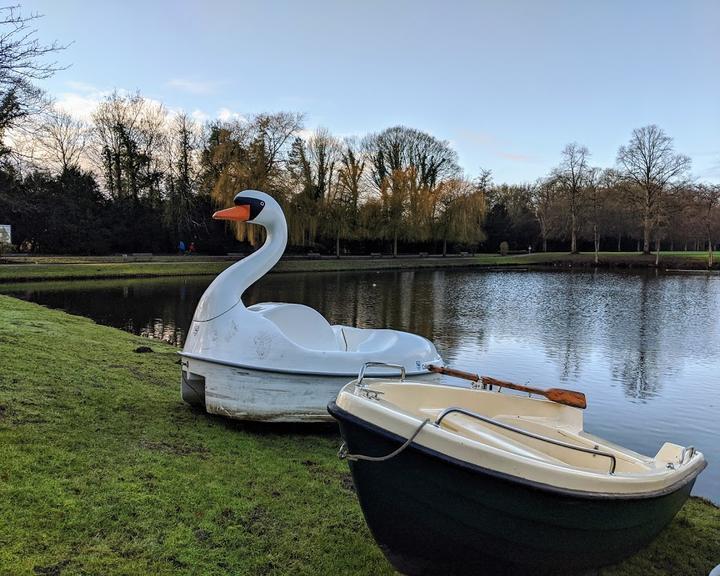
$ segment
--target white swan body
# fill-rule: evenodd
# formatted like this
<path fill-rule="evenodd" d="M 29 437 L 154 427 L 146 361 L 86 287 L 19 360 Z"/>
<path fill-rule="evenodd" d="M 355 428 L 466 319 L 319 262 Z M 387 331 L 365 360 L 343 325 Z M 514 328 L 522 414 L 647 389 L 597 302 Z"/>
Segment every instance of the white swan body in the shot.
<path fill-rule="evenodd" d="M 434 345 L 422 336 L 389 329 L 362 329 L 339 325 L 331 326 L 323 316 L 313 309 L 300 304 L 262 303 L 246 308 L 241 299 L 243 292 L 273 267 L 283 254 L 287 240 L 287 227 L 281 208 L 271 196 L 258 191 L 243 191 L 235 197 L 236 207 L 216 213 L 221 218 L 241 219 L 264 226 L 268 237 L 262 248 L 222 272 L 211 284 L 203 295 L 196 309 L 183 352 L 183 398 L 192 403 L 204 403 L 207 411 L 244 419 L 293 421 L 327 420 L 326 404 L 351 377 L 355 376 L 366 362 L 382 362 L 402 365 L 407 374 L 427 374 L 426 363 L 443 363 Z M 391 375 L 394 370 L 381 367 L 367 370 L 370 375 Z"/>

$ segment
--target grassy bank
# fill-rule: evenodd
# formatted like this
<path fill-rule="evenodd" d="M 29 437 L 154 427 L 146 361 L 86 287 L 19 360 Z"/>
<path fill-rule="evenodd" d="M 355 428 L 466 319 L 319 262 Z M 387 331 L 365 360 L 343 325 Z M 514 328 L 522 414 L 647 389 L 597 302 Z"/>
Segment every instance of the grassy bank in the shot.
<path fill-rule="evenodd" d="M 100 258 L 61 257 L 9 258 L 0 263 L 0 282 L 12 282 L 42 280 L 59 280 L 200 275 L 215 275 L 232 264 L 233 260 L 205 258 L 201 256 L 183 257 L 156 257 L 150 262 L 107 261 Z M 275 266 L 273 272 L 296 272 L 441 268 L 532 267 L 543 268 L 594 267 L 594 253 L 584 253 L 573 255 L 565 253 L 537 253 L 506 256 L 487 254 L 465 257 L 383 258 L 299 259 L 284 259 Z M 598 264 L 603 267 L 638 268 L 655 268 L 655 256 L 636 253 L 602 252 Z M 660 269 L 688 269 L 701 270 L 707 267 L 707 254 L 702 252 L 661 252 Z M 715 260 L 720 263 L 720 252 Z"/>
<path fill-rule="evenodd" d="M 312 429 L 249 427 L 191 410 L 179 400 L 177 355 L 172 347 L 152 341 L 154 353 L 138 354 L 133 349 L 149 341 L 87 320 L 0 295 L 0 520 L 0 574 L 392 574 L 365 526 L 345 463 L 335 457 L 339 439 L 333 427 Z M 694 498 L 652 546 L 622 565 L 602 570 L 602 576 L 705 575 L 720 556 L 720 509 Z"/>

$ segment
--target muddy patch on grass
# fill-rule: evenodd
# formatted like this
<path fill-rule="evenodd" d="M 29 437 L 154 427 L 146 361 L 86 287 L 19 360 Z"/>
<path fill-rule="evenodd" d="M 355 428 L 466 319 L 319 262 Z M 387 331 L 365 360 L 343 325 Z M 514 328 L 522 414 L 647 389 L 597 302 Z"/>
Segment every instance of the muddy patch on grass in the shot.
<path fill-rule="evenodd" d="M 38 575 L 47 576 L 60 576 L 65 568 L 71 561 L 66 559 L 59 562 L 55 564 L 46 566 L 36 566 L 33 568 L 33 572 Z"/>
<path fill-rule="evenodd" d="M 219 516 L 216 520 L 219 526 L 224 527 L 232 526 L 236 525 L 240 523 L 241 519 L 237 512 L 230 508 L 226 507 L 220 512 Z"/>
<path fill-rule="evenodd" d="M 191 455 L 198 456 L 204 460 L 210 452 L 207 447 L 199 445 L 193 445 L 181 443 L 172 443 L 164 441 L 160 441 L 142 440 L 140 444 L 142 448 L 153 451 L 163 452 L 181 456 L 189 456 Z"/>
<path fill-rule="evenodd" d="M 339 483 L 342 489 L 355 493 L 355 489 L 353 481 L 350 473 L 346 471 L 328 470 L 320 464 L 312 460 L 302 460 L 302 465 L 307 468 L 311 475 L 315 478 L 327 485 L 332 484 Z"/>
<path fill-rule="evenodd" d="M 244 521 L 246 531 L 257 536 L 262 536 L 272 529 L 272 517 L 269 512 L 265 507 L 258 505 L 253 508 L 245 518 Z"/>

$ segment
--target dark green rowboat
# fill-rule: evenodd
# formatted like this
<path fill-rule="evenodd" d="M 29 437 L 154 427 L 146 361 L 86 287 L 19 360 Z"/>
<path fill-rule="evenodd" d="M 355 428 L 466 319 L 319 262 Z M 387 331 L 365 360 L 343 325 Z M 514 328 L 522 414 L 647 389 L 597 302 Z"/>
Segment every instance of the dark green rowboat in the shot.
<path fill-rule="evenodd" d="M 689 495 L 696 478 L 705 465 L 701 452 L 681 450 L 676 457 L 667 443 L 653 460 L 582 433 L 572 440 L 568 423 L 577 417 L 566 412 L 577 410 L 549 402 L 502 394 L 503 409 L 518 402 L 518 412 L 533 415 L 526 421 L 516 417 L 513 428 L 531 430 L 530 437 L 483 422 L 462 427 L 477 419 L 466 416 L 471 410 L 434 410 L 433 405 L 444 396 L 456 407 L 464 394 L 487 401 L 498 394 L 450 387 L 373 380 L 365 385 L 348 384 L 327 410 L 339 423 L 360 505 L 372 534 L 390 562 L 403 574 L 514 574 L 571 573 L 619 561 L 647 545 L 672 519 Z M 587 490 L 571 482 L 547 483 L 548 476 L 538 475 L 521 461 L 542 458 L 537 423 L 541 412 L 550 410 L 568 443 L 582 446 L 576 439 L 587 440 L 592 448 L 581 454 L 576 476 L 587 483 Z M 492 439 L 477 435 L 486 433 L 499 435 L 499 442 L 508 441 L 509 458 L 518 462 L 501 470 L 497 459 L 483 457 L 482 451 Z M 568 462 L 558 458 L 559 453 L 575 451 L 555 444 L 547 457 L 551 468 L 569 468 Z M 643 474 L 646 467 L 648 475 L 661 474 L 664 480 L 647 482 L 634 478 Z M 461 444 L 456 451 L 442 449 L 444 440 Z M 512 449 L 519 436 L 526 444 L 527 452 Z M 397 408 L 402 397 L 411 398 L 407 411 Z M 391 458 L 373 462 L 362 457 L 383 457 L 401 449 Z M 414 412 L 417 417 L 413 425 L 407 417 Z M 433 423 L 445 411 L 438 426 Z M 469 458 L 477 447 L 477 458 Z M 397 433 L 404 423 L 405 433 Z M 416 438 L 407 441 L 419 429 Z"/>

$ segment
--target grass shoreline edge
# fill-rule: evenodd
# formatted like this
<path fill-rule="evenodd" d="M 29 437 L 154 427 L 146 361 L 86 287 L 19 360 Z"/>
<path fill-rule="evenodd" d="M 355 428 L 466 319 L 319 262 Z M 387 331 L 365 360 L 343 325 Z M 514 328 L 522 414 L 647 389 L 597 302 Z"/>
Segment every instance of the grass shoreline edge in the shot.
<path fill-rule="evenodd" d="M 0 357 L 6 358 L 0 390 L 0 457 L 6 465 L 2 471 L 0 516 L 7 520 L 0 552 L 0 574 L 35 573 L 154 573 L 158 574 L 289 573 L 392 574 L 365 527 L 344 462 L 334 457 L 339 438 L 335 430 L 301 430 L 246 426 L 189 409 L 179 398 L 176 348 L 152 341 L 153 354 L 136 354 L 133 350 L 149 340 L 69 314 L 0 295 Z M 704 576 L 720 558 L 720 509 L 709 501 L 693 497 L 655 543 L 625 563 L 601 570 L 602 576 L 625 576 L 682 574 Z"/>
<path fill-rule="evenodd" d="M 720 273 L 720 253 L 711 271 L 707 269 L 707 254 L 702 252 L 684 253 L 673 252 L 662 254 L 659 266 L 655 266 L 655 256 L 636 253 L 624 253 L 602 252 L 596 265 L 593 253 L 568 254 L 564 253 L 541 253 L 505 256 L 490 254 L 460 257 L 386 258 L 372 259 L 359 258 L 323 259 L 283 259 L 269 272 L 274 273 L 303 272 L 328 272 L 439 269 L 518 270 L 557 270 L 602 268 L 607 269 L 659 269 L 665 271 L 678 271 Z M 33 263 L 15 263 L 11 260 L 0 260 L 0 283 L 36 281 L 96 279 L 109 278 L 143 278 L 219 274 L 237 260 L 204 260 L 200 257 L 169 257 L 165 260 L 155 260 L 144 262 L 125 262 L 83 261 L 73 257 L 40 257 Z"/>

